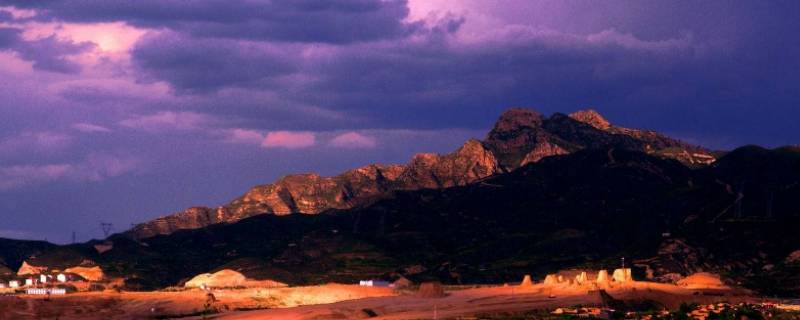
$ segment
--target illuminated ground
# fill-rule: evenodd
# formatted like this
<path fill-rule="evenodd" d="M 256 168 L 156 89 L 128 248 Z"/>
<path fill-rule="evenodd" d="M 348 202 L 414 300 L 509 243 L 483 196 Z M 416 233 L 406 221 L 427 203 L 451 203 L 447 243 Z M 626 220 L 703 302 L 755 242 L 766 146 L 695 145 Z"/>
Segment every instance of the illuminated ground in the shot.
<path fill-rule="evenodd" d="M 522 312 L 538 309 L 550 310 L 559 307 L 578 305 L 598 305 L 602 303 L 598 293 L 590 294 L 586 288 L 537 285 L 525 288 L 518 286 L 483 288 L 455 291 L 449 292 L 447 297 L 435 299 L 426 299 L 409 296 L 394 296 L 347 301 L 324 305 L 230 313 L 221 315 L 219 319 L 347 319 L 362 318 L 366 317 L 366 309 L 378 315 L 372 319 L 432 319 L 435 313 L 440 320 L 460 316 L 471 316 L 498 313 L 507 313 Z M 674 285 L 643 282 L 636 282 L 610 288 L 607 292 L 617 299 L 648 300 L 656 301 L 668 308 L 675 308 L 682 302 L 694 302 L 707 303 L 721 301 L 739 302 L 755 299 L 744 292 L 728 289 L 712 290 L 685 289 Z"/>
<path fill-rule="evenodd" d="M 132 319 L 178 317 L 200 318 L 200 312 L 207 309 L 220 310 L 211 318 L 220 319 L 341 319 L 362 318 L 372 314 L 375 319 L 432 319 L 435 313 L 438 318 L 499 313 L 510 313 L 577 305 L 599 305 L 602 301 L 597 293 L 590 294 L 588 287 L 548 286 L 537 284 L 529 287 L 513 286 L 501 286 L 449 291 L 444 298 L 419 298 L 411 294 L 398 295 L 390 289 L 331 284 L 319 286 L 271 289 L 214 290 L 216 301 L 206 308 L 207 295 L 201 290 L 193 290 L 177 292 L 115 293 L 81 293 L 52 298 L 47 302 L 41 297 L 22 296 L 12 297 L 0 297 L 0 319 Z M 644 282 L 634 282 L 608 288 L 607 292 L 616 299 L 629 300 L 651 300 L 671 309 L 683 302 L 752 301 L 756 299 L 744 291 L 727 289 L 687 289 L 673 285 Z"/>

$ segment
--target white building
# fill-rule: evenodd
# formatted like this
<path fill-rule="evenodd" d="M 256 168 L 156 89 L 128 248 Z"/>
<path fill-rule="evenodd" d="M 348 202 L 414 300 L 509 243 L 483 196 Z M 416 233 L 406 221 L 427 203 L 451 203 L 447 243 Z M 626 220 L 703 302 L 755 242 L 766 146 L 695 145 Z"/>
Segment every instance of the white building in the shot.
<path fill-rule="evenodd" d="M 378 280 L 360 280 L 359 283 L 360 286 L 381 287 L 389 287 L 390 283 L 386 281 Z"/>

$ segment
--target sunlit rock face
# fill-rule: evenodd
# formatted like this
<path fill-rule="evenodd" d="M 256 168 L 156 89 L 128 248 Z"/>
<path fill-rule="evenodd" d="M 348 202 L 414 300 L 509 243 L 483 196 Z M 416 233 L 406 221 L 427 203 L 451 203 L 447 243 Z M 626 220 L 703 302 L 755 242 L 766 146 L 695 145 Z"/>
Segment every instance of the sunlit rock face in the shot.
<path fill-rule="evenodd" d="M 48 269 L 47 267 L 41 266 L 34 266 L 30 264 L 26 261 L 23 261 L 23 262 L 17 273 L 18 276 L 30 275 L 34 275 L 42 273 L 47 271 Z"/>
<path fill-rule="evenodd" d="M 588 124 L 597 129 L 602 130 L 607 130 L 611 128 L 610 122 L 597 112 L 591 109 L 587 109 L 571 113 L 569 117 L 577 121 Z"/>
<path fill-rule="evenodd" d="M 492 153 L 488 150 L 478 140 L 469 140 L 463 146 L 453 153 L 443 156 L 432 154 L 419 154 L 403 169 L 395 188 L 409 190 L 424 188 L 439 188 L 463 185 L 500 172 L 497 161 Z"/>
<path fill-rule="evenodd" d="M 370 165 L 355 169 L 333 177 L 323 177 L 313 173 L 288 175 L 272 183 L 254 187 L 242 196 L 223 206 L 216 208 L 196 207 L 135 226 L 128 234 L 136 238 L 144 238 L 185 229 L 195 229 L 218 223 L 229 223 L 260 214 L 284 215 L 297 213 L 304 214 L 315 214 L 334 209 L 346 209 L 369 204 L 398 190 L 413 190 L 429 188 L 443 188 L 465 185 L 496 174 L 511 171 L 547 157 L 568 154 L 582 149 L 613 148 L 641 151 L 678 160 L 688 165 L 706 164 L 714 161 L 713 155 L 706 150 L 664 136 L 654 132 L 614 126 L 594 110 L 579 111 L 568 115 L 556 113 L 548 118 L 531 109 L 513 108 L 503 113 L 483 141 L 471 139 L 456 151 L 445 155 L 426 153 L 416 154 L 407 165 Z"/>

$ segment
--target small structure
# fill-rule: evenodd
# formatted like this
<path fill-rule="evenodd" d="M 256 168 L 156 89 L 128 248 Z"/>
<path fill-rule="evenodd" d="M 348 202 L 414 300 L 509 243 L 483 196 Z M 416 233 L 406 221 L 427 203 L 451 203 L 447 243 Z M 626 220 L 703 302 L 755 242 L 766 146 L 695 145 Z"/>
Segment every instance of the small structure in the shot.
<path fill-rule="evenodd" d="M 63 283 L 67 281 L 67 276 L 65 274 L 61 273 L 56 276 L 57 281 Z"/>
<path fill-rule="evenodd" d="M 632 277 L 632 272 L 630 268 L 618 268 L 620 269 L 615 269 L 612 275 L 612 277 L 615 282 L 628 282 L 633 280 Z"/>
<path fill-rule="evenodd" d="M 360 286 L 381 287 L 389 287 L 390 285 L 391 284 L 387 281 L 379 280 L 362 280 L 358 282 Z"/>
<path fill-rule="evenodd" d="M 556 275 L 554 274 L 549 274 L 545 276 L 544 284 L 549 285 L 553 285 L 558 284 L 558 280 Z"/>
<path fill-rule="evenodd" d="M 40 283 L 44 284 L 47 283 L 48 277 L 47 275 L 41 274 L 39 277 Z"/>
<path fill-rule="evenodd" d="M 575 277 L 575 280 L 576 284 L 580 285 L 586 283 L 588 280 L 587 273 L 582 271 L 582 272 Z"/>
<path fill-rule="evenodd" d="M 9 288 L 19 288 L 20 286 L 20 284 L 18 280 L 12 280 L 10 281 L 9 282 Z"/>
<path fill-rule="evenodd" d="M 609 277 L 608 272 L 607 270 L 600 270 L 598 273 L 596 280 L 596 282 L 600 283 L 604 283 L 609 281 Z"/>
<path fill-rule="evenodd" d="M 34 283 L 34 279 L 32 278 L 29 278 L 25 279 L 25 286 L 32 286 L 36 283 Z"/>
<path fill-rule="evenodd" d="M 523 279 L 520 285 L 520 286 L 527 287 L 533 286 L 533 283 L 531 279 L 531 276 L 526 274 L 527 275 L 524 275 Z"/>

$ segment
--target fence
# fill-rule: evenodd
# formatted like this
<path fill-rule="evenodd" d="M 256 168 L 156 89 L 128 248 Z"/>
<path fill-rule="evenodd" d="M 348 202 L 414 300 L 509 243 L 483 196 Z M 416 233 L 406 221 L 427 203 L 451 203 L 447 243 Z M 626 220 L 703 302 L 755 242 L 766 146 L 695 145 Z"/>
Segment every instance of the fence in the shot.
<path fill-rule="evenodd" d="M 66 294 L 66 289 L 62 288 L 27 288 L 26 290 L 26 294 L 33 295 L 45 295 L 49 294 L 54 295 L 62 295 Z"/>

